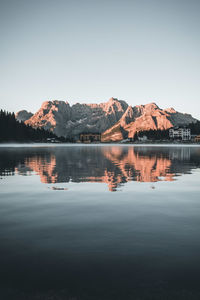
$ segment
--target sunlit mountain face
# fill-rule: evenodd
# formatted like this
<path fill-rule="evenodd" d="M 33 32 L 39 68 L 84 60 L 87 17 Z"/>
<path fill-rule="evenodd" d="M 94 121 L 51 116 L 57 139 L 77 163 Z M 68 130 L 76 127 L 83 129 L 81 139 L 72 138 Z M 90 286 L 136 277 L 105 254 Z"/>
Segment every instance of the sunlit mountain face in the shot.
<path fill-rule="evenodd" d="M 101 139 L 103 142 L 114 141 L 118 141 L 128 138 L 126 137 L 133 138 L 136 132 L 148 130 L 166 130 L 175 126 L 186 126 L 191 123 L 196 123 L 197 119 L 193 118 L 191 115 L 178 112 L 172 108 L 165 109 L 159 108 L 155 102 L 144 105 L 129 106 L 125 101 L 114 98 L 110 98 L 109 101 L 98 104 L 83 104 L 77 103 L 71 106 L 68 102 L 60 101 L 56 100 L 43 102 L 42 106 L 34 115 L 31 113 L 24 110 L 18 112 L 16 115 L 17 120 L 35 128 L 42 128 L 46 130 L 48 129 L 58 136 L 63 136 L 67 138 L 79 139 L 79 134 L 84 132 L 101 133 Z"/>
<path fill-rule="evenodd" d="M 19 174 L 26 176 L 34 173 L 38 175 L 42 183 L 47 183 L 90 182 L 106 183 L 108 187 L 109 191 L 115 191 L 129 181 L 145 182 L 172 181 L 178 178 L 182 174 L 190 173 L 192 169 L 194 169 L 200 166 L 200 152 L 199 148 L 191 147 L 149 147 L 139 146 L 135 147 L 131 146 L 69 146 L 63 147 L 25 148 L 19 151 L 11 149 L 9 151 L 1 153 L 0 176 Z"/>

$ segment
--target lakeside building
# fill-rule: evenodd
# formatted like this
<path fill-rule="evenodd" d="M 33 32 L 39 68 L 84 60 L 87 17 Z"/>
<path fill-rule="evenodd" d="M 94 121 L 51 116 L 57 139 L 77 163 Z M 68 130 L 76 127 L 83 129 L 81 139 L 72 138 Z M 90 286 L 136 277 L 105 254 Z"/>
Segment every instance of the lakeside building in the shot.
<path fill-rule="evenodd" d="M 144 142 L 148 140 L 147 136 L 145 135 L 141 136 L 142 137 L 138 136 L 138 141 L 140 141 Z"/>
<path fill-rule="evenodd" d="M 170 128 L 169 131 L 169 135 L 170 139 L 176 139 L 186 141 L 191 140 L 191 132 L 190 128 L 174 127 L 176 128 Z"/>
<path fill-rule="evenodd" d="M 194 141 L 199 143 L 200 141 L 200 135 L 196 135 L 194 139 Z"/>
<path fill-rule="evenodd" d="M 55 138 L 47 138 L 46 141 L 50 143 L 59 143 L 60 141 Z"/>
<path fill-rule="evenodd" d="M 100 142 L 101 142 L 101 134 L 99 133 L 81 133 L 79 136 L 79 138 L 80 142 L 85 143 Z"/>

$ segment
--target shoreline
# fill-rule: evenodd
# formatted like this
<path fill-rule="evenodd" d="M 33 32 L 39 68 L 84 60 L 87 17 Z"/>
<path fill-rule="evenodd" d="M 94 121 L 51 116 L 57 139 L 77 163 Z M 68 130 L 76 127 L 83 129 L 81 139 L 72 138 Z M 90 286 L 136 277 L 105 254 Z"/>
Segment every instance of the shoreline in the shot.
<path fill-rule="evenodd" d="M 34 143 L 35 142 L 29 143 L 22 143 L 12 142 L 10 143 L 0 143 L 0 148 L 11 147 L 15 148 L 14 147 L 18 148 L 23 147 L 60 147 L 73 146 L 77 147 L 84 146 L 84 147 L 91 146 L 91 147 L 98 146 L 102 147 L 105 146 L 129 146 L 136 147 L 140 146 L 151 147 L 200 147 L 200 143 L 191 143 L 193 142 L 187 143 L 177 143 L 157 142 L 151 143 L 153 142 L 145 143 L 138 142 L 122 143 L 117 143 L 113 142 L 107 143 L 46 143 L 42 142 Z"/>

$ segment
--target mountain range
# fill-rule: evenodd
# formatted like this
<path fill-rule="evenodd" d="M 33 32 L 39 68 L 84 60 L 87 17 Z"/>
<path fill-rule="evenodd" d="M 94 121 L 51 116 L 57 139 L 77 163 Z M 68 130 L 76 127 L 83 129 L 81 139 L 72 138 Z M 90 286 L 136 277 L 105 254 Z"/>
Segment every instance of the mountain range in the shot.
<path fill-rule="evenodd" d="M 114 98 L 110 98 L 108 102 L 97 104 L 83 104 L 77 103 L 71 106 L 68 102 L 60 101 L 56 100 L 43 102 L 41 108 L 34 114 L 30 113 L 25 110 L 19 111 L 16 115 L 16 119 L 34 128 L 43 128 L 51 131 L 58 136 L 71 137 L 78 139 L 80 133 L 101 133 L 102 137 L 102 141 L 119 141 L 128 138 L 134 137 L 135 133 L 139 131 L 154 130 L 165 130 L 175 126 L 185 126 L 191 123 L 196 123 L 197 119 L 193 118 L 190 114 L 180 113 L 172 108 L 164 109 L 159 108 L 155 103 L 151 103 L 144 105 L 129 106 L 125 101 Z"/>

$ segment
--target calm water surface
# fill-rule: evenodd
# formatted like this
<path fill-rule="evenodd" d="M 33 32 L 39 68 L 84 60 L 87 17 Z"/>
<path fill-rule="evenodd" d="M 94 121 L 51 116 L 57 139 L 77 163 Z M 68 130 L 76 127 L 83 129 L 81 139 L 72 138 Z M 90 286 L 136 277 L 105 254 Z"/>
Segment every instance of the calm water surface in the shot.
<path fill-rule="evenodd" d="M 4 300 L 44 299 L 103 300 L 162 299 L 200 299 L 200 146 L 171 146 L 75 145 L 49 145 L 23 146 L 11 145 L 0 147 L 0 298 Z"/>

